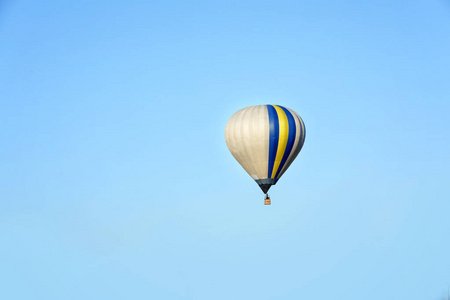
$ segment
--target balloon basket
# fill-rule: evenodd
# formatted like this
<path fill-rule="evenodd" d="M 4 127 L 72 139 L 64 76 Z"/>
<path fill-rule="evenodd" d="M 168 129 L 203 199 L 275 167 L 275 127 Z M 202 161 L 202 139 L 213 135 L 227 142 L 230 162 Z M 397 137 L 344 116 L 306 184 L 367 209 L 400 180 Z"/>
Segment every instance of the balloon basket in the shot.
<path fill-rule="evenodd" d="M 270 197 L 266 198 L 264 201 L 264 205 L 271 205 L 271 201 Z"/>

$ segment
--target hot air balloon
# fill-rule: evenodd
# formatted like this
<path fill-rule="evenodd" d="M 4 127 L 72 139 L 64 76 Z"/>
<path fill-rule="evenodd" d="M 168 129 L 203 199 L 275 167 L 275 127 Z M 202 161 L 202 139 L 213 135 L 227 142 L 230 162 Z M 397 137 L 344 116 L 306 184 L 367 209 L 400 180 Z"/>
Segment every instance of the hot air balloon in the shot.
<path fill-rule="evenodd" d="M 297 156 L 303 146 L 305 138 L 305 126 L 303 121 L 299 115 L 289 108 L 277 105 L 257 105 L 244 108 L 232 115 L 226 125 L 225 132 L 225 138 L 228 148 L 234 157 L 251 177 L 255 180 L 265 195 L 265 204 L 271 204 L 268 191 L 272 185 L 275 185 Z"/>

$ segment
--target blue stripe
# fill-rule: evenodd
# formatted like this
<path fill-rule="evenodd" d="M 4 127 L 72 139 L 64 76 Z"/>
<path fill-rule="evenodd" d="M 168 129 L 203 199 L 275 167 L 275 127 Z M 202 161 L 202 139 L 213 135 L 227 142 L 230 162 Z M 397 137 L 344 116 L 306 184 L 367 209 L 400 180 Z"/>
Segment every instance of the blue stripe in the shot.
<path fill-rule="evenodd" d="M 272 105 L 267 105 L 268 112 L 269 118 L 269 133 L 270 131 L 269 140 L 269 153 L 268 170 L 268 174 L 267 178 L 271 178 L 272 173 L 277 152 L 279 135 L 279 122 L 277 113 L 275 109 Z"/>
<path fill-rule="evenodd" d="M 280 106 L 286 114 L 288 121 L 289 128 L 289 132 L 288 139 L 285 151 L 279 167 L 275 176 L 275 178 L 277 178 L 284 166 L 290 154 L 294 144 L 296 135 L 296 127 L 294 118 L 290 111 L 288 110 L 284 107 Z"/>

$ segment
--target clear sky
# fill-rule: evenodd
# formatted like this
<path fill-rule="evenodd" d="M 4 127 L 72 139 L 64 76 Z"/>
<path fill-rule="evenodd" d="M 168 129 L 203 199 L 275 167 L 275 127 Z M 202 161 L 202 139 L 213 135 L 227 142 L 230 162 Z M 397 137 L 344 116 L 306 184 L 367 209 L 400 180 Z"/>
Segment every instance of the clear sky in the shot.
<path fill-rule="evenodd" d="M 244 1 L 48 1 L 0 1 L 0 299 L 208 299 L 378 299 L 442 299 L 450 287 L 450 2 L 430 0 L 394 1 Z M 293 109 L 305 120 L 307 135 L 303 151 L 271 192 L 272 206 L 263 206 L 263 193 L 229 153 L 224 140 L 224 127 L 231 114 L 245 106 L 276 103 Z"/>

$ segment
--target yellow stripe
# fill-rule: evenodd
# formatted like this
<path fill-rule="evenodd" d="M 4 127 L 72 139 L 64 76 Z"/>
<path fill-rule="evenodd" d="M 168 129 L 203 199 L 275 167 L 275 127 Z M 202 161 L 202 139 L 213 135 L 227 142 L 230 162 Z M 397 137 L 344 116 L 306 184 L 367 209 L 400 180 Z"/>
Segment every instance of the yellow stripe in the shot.
<path fill-rule="evenodd" d="M 282 108 L 278 107 L 280 106 L 273 105 L 277 113 L 279 122 L 279 138 L 277 152 L 271 178 L 275 178 L 275 176 L 279 167 L 285 151 L 288 139 L 289 133 L 289 126 L 287 117 L 285 113 Z"/>

